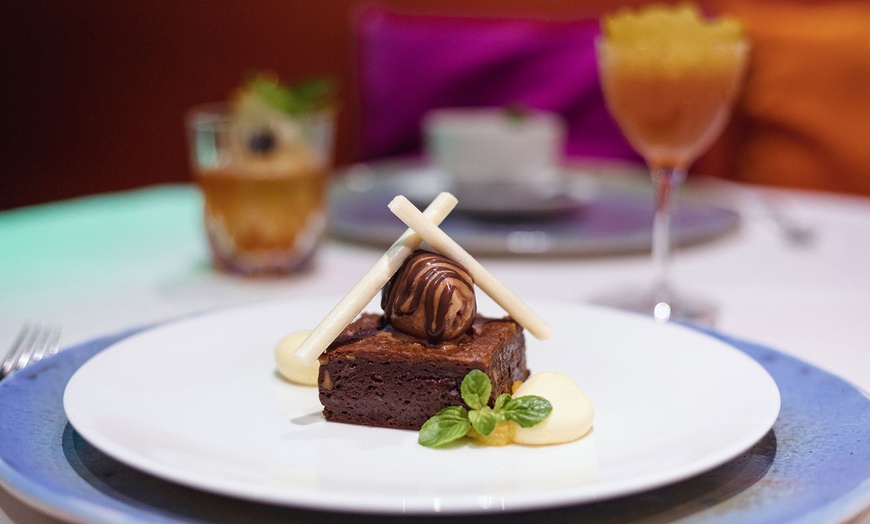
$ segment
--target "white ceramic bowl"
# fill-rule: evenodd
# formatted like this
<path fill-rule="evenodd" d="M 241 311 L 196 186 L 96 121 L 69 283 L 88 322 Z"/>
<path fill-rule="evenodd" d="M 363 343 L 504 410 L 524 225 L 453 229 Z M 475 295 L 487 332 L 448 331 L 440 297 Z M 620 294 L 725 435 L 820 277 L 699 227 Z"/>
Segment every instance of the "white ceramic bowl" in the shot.
<path fill-rule="evenodd" d="M 563 155 L 566 127 L 561 118 L 556 114 L 538 111 L 519 112 L 495 108 L 436 109 L 425 116 L 423 124 L 427 153 L 434 164 L 443 169 L 453 177 L 458 188 L 468 189 L 497 186 L 539 189 L 559 185 L 559 164 Z"/>

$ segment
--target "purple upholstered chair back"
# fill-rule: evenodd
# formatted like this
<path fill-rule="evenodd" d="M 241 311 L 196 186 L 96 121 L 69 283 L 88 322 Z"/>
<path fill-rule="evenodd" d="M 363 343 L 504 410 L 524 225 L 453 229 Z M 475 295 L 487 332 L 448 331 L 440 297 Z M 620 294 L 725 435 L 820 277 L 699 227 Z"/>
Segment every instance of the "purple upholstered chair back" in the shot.
<path fill-rule="evenodd" d="M 356 20 L 357 56 L 361 111 L 361 155 L 366 159 L 413 154 L 421 151 L 421 119 L 428 110 L 446 107 L 502 107 L 515 105 L 556 112 L 565 118 L 568 128 L 565 156 L 638 160 L 608 113 L 600 89 L 593 41 L 599 33 L 598 20 L 554 21 L 521 19 L 445 17 L 398 14 L 376 7 L 370 7 L 358 13 Z"/>

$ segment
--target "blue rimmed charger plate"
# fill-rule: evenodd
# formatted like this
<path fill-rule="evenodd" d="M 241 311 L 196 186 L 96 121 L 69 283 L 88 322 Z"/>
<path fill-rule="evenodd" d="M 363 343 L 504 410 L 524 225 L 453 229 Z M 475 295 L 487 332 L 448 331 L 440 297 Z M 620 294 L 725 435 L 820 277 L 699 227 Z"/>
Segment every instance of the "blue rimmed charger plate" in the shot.
<path fill-rule="evenodd" d="M 663 488 L 609 501 L 522 513 L 444 517 L 451 522 L 661 522 L 677 520 L 712 522 L 838 522 L 852 517 L 870 505 L 870 397 L 836 376 L 769 348 L 712 333 L 757 360 L 777 382 L 782 400 L 780 416 L 770 433 L 740 457 L 706 473 Z M 261 504 L 209 494 L 167 482 L 120 464 L 84 441 L 69 425 L 62 404 L 64 388 L 71 375 L 91 356 L 139 330 L 135 330 L 77 345 L 0 382 L 0 484 L 17 497 L 51 515 L 79 522 L 338 522 L 445 521 L 436 515 L 423 517 L 360 515 L 306 510 Z"/>

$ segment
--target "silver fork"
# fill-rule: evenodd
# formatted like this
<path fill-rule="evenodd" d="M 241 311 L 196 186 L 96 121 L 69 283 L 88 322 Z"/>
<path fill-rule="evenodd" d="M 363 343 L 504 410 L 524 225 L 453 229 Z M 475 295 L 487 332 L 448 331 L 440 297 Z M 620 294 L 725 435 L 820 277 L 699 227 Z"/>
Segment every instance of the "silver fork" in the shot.
<path fill-rule="evenodd" d="M 37 362 L 58 352 L 63 331 L 63 326 L 51 322 L 40 321 L 36 322 L 26 322 L 22 327 L 15 341 L 11 347 L 0 368 L 0 380 L 25 367 L 30 364 Z"/>

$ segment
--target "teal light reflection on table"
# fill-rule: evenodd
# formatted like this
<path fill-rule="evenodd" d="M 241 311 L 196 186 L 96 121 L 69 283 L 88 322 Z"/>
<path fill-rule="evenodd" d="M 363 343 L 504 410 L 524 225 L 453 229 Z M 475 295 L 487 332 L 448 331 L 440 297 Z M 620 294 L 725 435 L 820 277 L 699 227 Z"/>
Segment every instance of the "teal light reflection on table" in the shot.
<path fill-rule="evenodd" d="M 13 210 L 0 214 L 0 289 L 12 296 L 25 297 L 33 290 L 74 295 L 76 283 L 99 283 L 109 291 L 114 284 L 163 271 L 181 257 L 161 257 L 161 253 L 184 251 L 207 264 L 208 258 L 202 225 L 200 195 L 193 185 L 168 185 L 70 200 Z M 2 304 L 0 314 L 7 308 L 14 308 L 16 304 Z M 32 300 L 46 300 L 44 296 Z"/>

